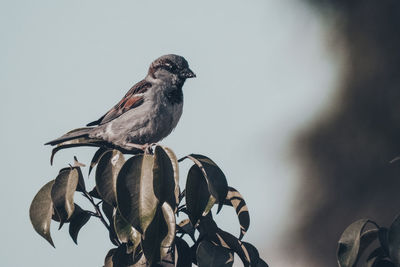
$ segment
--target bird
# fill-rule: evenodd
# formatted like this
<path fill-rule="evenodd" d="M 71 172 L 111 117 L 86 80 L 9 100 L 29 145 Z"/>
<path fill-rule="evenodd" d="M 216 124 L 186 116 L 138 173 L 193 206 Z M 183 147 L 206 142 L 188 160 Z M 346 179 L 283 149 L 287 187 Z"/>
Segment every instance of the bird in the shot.
<path fill-rule="evenodd" d="M 197 76 L 189 67 L 188 63 L 184 57 L 173 54 L 168 54 L 158 58 L 151 63 L 147 74 L 144 79 L 132 86 L 122 99 L 107 112 L 97 120 L 89 123 L 85 127 L 72 130 L 68 132 L 60 137 L 45 144 L 57 147 L 53 149 L 51 163 L 55 152 L 66 147 L 85 146 L 93 146 L 115 148 L 128 153 L 134 151 L 149 151 L 152 145 L 158 142 L 170 134 L 176 126 L 182 114 L 183 108 L 183 93 L 182 88 L 186 80 Z"/>

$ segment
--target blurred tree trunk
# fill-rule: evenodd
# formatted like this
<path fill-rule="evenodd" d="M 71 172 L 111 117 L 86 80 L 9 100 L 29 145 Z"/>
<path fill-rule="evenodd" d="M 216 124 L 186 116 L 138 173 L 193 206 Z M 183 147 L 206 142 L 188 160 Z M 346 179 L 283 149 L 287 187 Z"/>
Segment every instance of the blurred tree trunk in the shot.
<path fill-rule="evenodd" d="M 389 164 L 391 160 L 400 154 L 400 1 L 396 0 L 356 0 L 352 1 L 344 0 L 307 0 L 318 7 L 318 11 L 326 15 L 336 15 L 339 36 L 344 40 L 347 58 L 346 71 L 336 108 L 317 122 L 297 140 L 297 151 L 302 159 L 304 174 L 303 186 L 301 190 L 301 203 L 304 213 L 301 223 L 295 231 L 298 238 L 294 245 L 298 248 L 304 249 L 303 253 L 310 262 L 309 266 L 337 266 L 335 257 L 337 242 L 344 229 L 355 220 L 366 217 L 374 219 L 384 225 L 388 225 L 396 214 L 400 213 L 400 162 Z"/>

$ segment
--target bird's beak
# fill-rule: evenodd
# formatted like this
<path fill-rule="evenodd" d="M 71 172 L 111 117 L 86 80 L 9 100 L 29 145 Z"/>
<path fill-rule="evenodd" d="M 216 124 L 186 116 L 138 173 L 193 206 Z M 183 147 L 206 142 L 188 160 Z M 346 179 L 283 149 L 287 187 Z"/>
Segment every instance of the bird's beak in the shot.
<path fill-rule="evenodd" d="M 183 70 L 179 73 L 179 76 L 182 78 L 192 78 L 196 77 L 196 75 L 193 71 L 188 68 L 187 68 Z"/>

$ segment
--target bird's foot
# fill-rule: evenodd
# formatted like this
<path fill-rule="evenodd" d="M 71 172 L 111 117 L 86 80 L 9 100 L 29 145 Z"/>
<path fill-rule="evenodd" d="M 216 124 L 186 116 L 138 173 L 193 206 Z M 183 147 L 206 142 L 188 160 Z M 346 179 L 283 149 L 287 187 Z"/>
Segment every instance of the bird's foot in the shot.
<path fill-rule="evenodd" d="M 133 149 L 138 149 L 142 150 L 145 154 L 153 154 L 153 150 L 152 147 L 158 144 L 156 143 L 155 143 L 147 144 L 149 143 L 143 144 L 127 143 L 126 146 Z"/>
<path fill-rule="evenodd" d="M 159 145 L 156 143 L 151 143 L 149 144 L 142 145 L 144 146 L 144 150 L 145 154 L 153 154 L 153 146 Z"/>

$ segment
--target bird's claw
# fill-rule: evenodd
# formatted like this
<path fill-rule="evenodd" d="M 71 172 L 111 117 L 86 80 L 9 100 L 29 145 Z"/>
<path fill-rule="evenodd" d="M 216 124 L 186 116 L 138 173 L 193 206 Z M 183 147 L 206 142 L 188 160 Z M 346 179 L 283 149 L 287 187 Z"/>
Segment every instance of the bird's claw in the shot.
<path fill-rule="evenodd" d="M 143 145 L 143 150 L 145 154 L 153 154 L 153 148 L 151 147 L 158 145 L 157 143 L 150 143 L 152 144 L 147 144 Z"/>
<path fill-rule="evenodd" d="M 126 145 L 130 148 L 143 150 L 144 154 L 153 154 L 153 148 L 151 147 L 158 145 L 157 143 L 152 143 L 148 144 L 148 143 L 142 145 L 138 144 L 130 143 Z"/>

